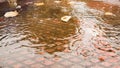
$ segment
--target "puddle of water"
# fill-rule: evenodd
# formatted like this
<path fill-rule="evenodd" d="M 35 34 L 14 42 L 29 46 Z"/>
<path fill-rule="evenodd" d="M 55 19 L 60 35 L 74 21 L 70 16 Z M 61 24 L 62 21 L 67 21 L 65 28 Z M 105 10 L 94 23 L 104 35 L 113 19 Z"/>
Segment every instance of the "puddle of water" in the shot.
<path fill-rule="evenodd" d="M 88 1 L 82 2 L 74 2 L 74 5 L 70 6 L 72 7 L 73 15 L 74 15 L 81 21 L 78 26 L 77 22 L 76 24 L 76 19 L 72 18 L 69 22 L 66 23 L 60 20 L 61 17 L 67 15 L 71 15 L 71 9 L 66 3 L 68 2 L 61 1 L 64 3 L 56 4 L 52 1 L 44 0 L 42 1 L 35 1 L 36 3 L 40 3 L 42 2 L 46 5 L 37 6 L 31 5 L 17 17 L 13 18 L 10 18 L 2 22 L 3 23 L 7 25 L 7 27 L 0 29 L 0 35 L 1 39 L 0 42 L 1 47 L 3 47 L 7 49 L 9 51 L 16 48 L 22 47 L 26 47 L 35 48 L 35 49 L 39 54 L 43 51 L 52 54 L 55 52 L 62 52 L 66 49 L 70 49 L 69 48 L 74 51 L 78 51 L 77 50 L 81 52 L 85 50 L 85 53 L 89 54 L 90 51 L 94 51 L 96 49 L 93 43 L 96 42 L 100 44 L 96 46 L 104 49 L 105 48 L 107 47 L 103 46 L 103 43 L 101 43 L 97 42 L 102 40 L 100 39 L 103 38 L 104 40 L 103 36 L 104 35 L 107 36 L 109 35 L 105 32 L 107 34 L 105 35 L 104 32 L 105 31 L 109 31 L 107 32 L 111 33 L 111 29 L 110 28 L 114 28 L 113 29 L 112 31 L 116 31 L 118 35 L 119 34 L 118 31 L 115 30 L 120 28 L 116 27 L 113 27 L 105 23 L 110 23 L 111 25 L 116 24 L 120 23 L 119 22 L 115 23 L 113 23 L 119 19 L 119 8 L 120 7 L 111 5 L 101 2 Z M 111 19 L 109 15 L 108 17 L 104 16 L 105 11 L 106 12 L 111 12 L 115 14 L 116 16 L 117 17 L 112 17 L 113 19 L 111 23 Z M 77 36 L 75 40 L 73 38 L 77 33 L 79 36 Z M 118 37 L 120 36 L 113 35 L 111 36 L 119 38 Z M 107 38 L 108 39 L 104 41 L 107 41 L 108 42 L 109 39 Z M 104 42 L 104 46 L 106 43 L 106 42 Z M 108 25 L 110 26 L 108 29 Z M 82 36 L 81 38 L 80 36 L 81 34 Z M 72 42 L 77 41 L 74 43 Z M 101 20 L 102 18 L 102 22 Z"/>
<path fill-rule="evenodd" d="M 61 21 L 61 17 L 65 16 L 66 15 L 70 15 L 70 10 L 71 12 L 70 6 L 69 8 L 67 4 L 66 6 L 66 2 L 62 1 L 64 2 L 60 4 L 56 4 L 52 1 L 53 2 L 47 2 L 47 0 L 45 1 L 43 1 L 45 5 L 40 6 L 30 5 L 27 9 L 27 10 L 22 12 L 20 15 L 20 16 L 13 18 L 9 18 L 8 20 L 1 22 L 4 23 L 9 26 L 3 28 L 0 30 L 1 38 L 0 42 L 1 47 L 9 48 L 8 50 L 20 47 L 29 47 L 36 48 L 39 53 L 42 49 L 43 50 L 46 52 L 51 53 L 64 51 L 66 48 L 65 46 L 66 44 L 69 45 L 70 40 L 76 33 L 77 24 L 76 23 L 76 19 L 72 18 L 70 21 L 66 22 Z M 40 2 L 36 1 L 34 2 L 37 3 L 42 3 Z"/>

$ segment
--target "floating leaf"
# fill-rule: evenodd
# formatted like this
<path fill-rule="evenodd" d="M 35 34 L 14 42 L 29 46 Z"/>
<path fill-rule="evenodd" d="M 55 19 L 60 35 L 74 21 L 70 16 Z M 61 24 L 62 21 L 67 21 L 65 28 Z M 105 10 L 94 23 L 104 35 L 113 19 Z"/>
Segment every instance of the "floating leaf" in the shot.
<path fill-rule="evenodd" d="M 9 11 L 11 12 L 6 12 L 4 15 L 4 17 L 8 17 L 6 18 L 10 17 L 14 17 L 18 15 L 18 12 L 16 11 Z"/>
<path fill-rule="evenodd" d="M 40 3 L 34 3 L 35 6 L 41 6 L 45 4 L 42 2 Z"/>
<path fill-rule="evenodd" d="M 16 5 L 16 9 L 20 9 L 21 7 L 19 4 L 17 7 Z"/>
<path fill-rule="evenodd" d="M 116 15 L 111 12 L 105 12 L 105 15 L 111 16 L 115 16 Z"/>
<path fill-rule="evenodd" d="M 74 1 L 70 1 L 70 2 L 67 3 L 69 4 L 74 4 L 75 2 Z"/>
<path fill-rule="evenodd" d="M 64 16 L 60 18 L 62 19 L 61 20 L 65 22 L 68 22 L 71 18 L 71 16 Z"/>
<path fill-rule="evenodd" d="M 62 2 L 60 1 L 54 1 L 54 2 L 59 4 L 60 3 Z"/>

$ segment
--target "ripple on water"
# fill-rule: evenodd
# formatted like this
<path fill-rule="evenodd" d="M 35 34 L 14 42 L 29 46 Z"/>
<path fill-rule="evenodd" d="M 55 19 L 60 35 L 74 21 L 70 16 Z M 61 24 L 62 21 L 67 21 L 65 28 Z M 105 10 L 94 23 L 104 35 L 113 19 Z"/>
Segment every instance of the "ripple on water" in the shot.
<path fill-rule="evenodd" d="M 57 4 L 57 5 L 52 2 L 51 2 L 48 4 L 47 5 L 45 1 L 45 5 L 41 6 L 38 7 L 33 5 L 29 6 L 27 10 L 22 12 L 21 15 L 15 18 L 10 18 L 7 22 L 8 27 L 6 27 L 0 30 L 2 35 L 7 35 L 7 37 L 6 37 L 1 40 L 0 40 L 2 47 L 8 48 L 11 47 L 12 49 L 22 47 L 29 47 L 36 48 L 38 52 L 38 53 L 42 50 L 49 53 L 60 52 L 64 51 L 64 50 L 69 47 L 65 47 L 66 44 L 69 45 L 70 40 L 76 33 L 77 23 L 76 25 L 76 20 L 77 19 L 73 18 L 69 21 L 66 23 L 60 20 L 61 17 L 66 15 L 70 15 L 71 8 L 66 5 L 62 3 L 61 5 Z M 68 11 L 66 11 L 64 12 L 63 9 Z"/>

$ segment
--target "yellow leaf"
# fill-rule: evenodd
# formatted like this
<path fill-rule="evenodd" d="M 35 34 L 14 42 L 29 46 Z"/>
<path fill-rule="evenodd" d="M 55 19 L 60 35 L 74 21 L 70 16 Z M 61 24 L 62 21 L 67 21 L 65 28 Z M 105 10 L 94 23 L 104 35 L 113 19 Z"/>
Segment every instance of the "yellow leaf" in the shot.
<path fill-rule="evenodd" d="M 67 3 L 70 4 L 70 5 L 76 3 L 74 1 L 71 1 Z"/>
<path fill-rule="evenodd" d="M 60 1 L 54 1 L 54 2 L 59 4 L 60 3 L 62 2 Z"/>
<path fill-rule="evenodd" d="M 61 20 L 65 22 L 68 22 L 71 18 L 71 16 L 64 16 L 60 18 L 62 19 Z"/>
<path fill-rule="evenodd" d="M 116 16 L 111 12 L 105 12 L 105 15 L 114 16 Z"/>
<path fill-rule="evenodd" d="M 45 4 L 42 2 L 40 3 L 34 3 L 35 6 L 41 6 Z"/>

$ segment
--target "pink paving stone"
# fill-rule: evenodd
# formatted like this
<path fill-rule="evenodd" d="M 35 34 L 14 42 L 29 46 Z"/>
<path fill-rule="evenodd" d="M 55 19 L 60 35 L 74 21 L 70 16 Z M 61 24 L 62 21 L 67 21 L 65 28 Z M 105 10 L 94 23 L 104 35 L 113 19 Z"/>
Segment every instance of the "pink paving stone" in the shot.
<path fill-rule="evenodd" d="M 29 59 L 25 61 L 22 63 L 29 65 L 33 64 L 34 63 L 36 62 L 33 60 L 29 60 Z"/>
<path fill-rule="evenodd" d="M 69 58 L 74 57 L 72 55 L 68 54 L 69 55 L 64 55 L 61 57 L 65 58 Z"/>
<path fill-rule="evenodd" d="M 78 56 L 80 55 L 76 52 L 71 54 L 74 56 Z"/>
<path fill-rule="evenodd" d="M 13 60 L 7 60 L 6 63 L 10 65 L 16 62 Z"/>
<path fill-rule="evenodd" d="M 46 60 L 45 59 L 44 57 L 42 57 L 34 59 L 39 62 L 42 61 Z"/>
<path fill-rule="evenodd" d="M 16 58 L 22 55 L 18 54 L 20 53 L 15 53 L 10 55 L 9 54 L 9 58 Z"/>
<path fill-rule="evenodd" d="M 97 50 L 97 51 L 99 54 L 107 56 L 107 57 L 116 56 L 116 53 L 112 52 L 108 52 L 100 50 Z"/>
<path fill-rule="evenodd" d="M 120 60 L 120 57 L 119 56 L 115 57 L 119 60 Z"/>
<path fill-rule="evenodd" d="M 34 58 L 35 56 L 31 54 L 26 55 L 28 56 L 24 56 L 30 58 Z"/>
<path fill-rule="evenodd" d="M 79 64 L 81 64 L 85 66 L 90 66 L 92 63 L 88 61 L 84 61 Z"/>
<path fill-rule="evenodd" d="M 116 53 L 110 52 L 106 52 L 105 55 L 108 56 L 116 56 Z"/>
<path fill-rule="evenodd" d="M 81 60 L 80 59 L 76 57 L 77 58 L 71 58 L 70 61 L 75 62 L 80 62 Z"/>
<path fill-rule="evenodd" d="M 105 68 L 99 65 L 95 65 L 95 66 L 89 68 Z"/>
<path fill-rule="evenodd" d="M 66 65 L 64 66 L 68 66 L 72 65 L 72 62 L 66 60 L 66 61 L 61 62 L 61 64 Z"/>
<path fill-rule="evenodd" d="M 91 62 L 95 63 L 99 62 L 99 60 L 94 58 L 90 60 L 92 61 Z"/>
<path fill-rule="evenodd" d="M 120 65 L 116 65 L 112 68 L 120 68 Z"/>
<path fill-rule="evenodd" d="M 50 68 L 67 68 L 63 66 L 58 64 L 53 64 L 55 65 L 51 65 Z"/>
<path fill-rule="evenodd" d="M 99 53 L 102 54 L 106 51 L 99 50 L 96 50 L 98 54 Z"/>
<path fill-rule="evenodd" d="M 28 52 L 26 51 L 22 51 L 18 54 L 23 55 L 28 54 Z"/>
<path fill-rule="evenodd" d="M 31 64 L 31 68 L 38 68 L 45 67 L 43 65 L 39 63 L 40 64 L 37 63 L 32 65 Z"/>
<path fill-rule="evenodd" d="M 64 59 L 57 57 L 56 57 L 52 59 L 53 61 L 58 62 L 62 61 Z"/>
<path fill-rule="evenodd" d="M 19 57 L 17 58 L 16 59 L 16 60 L 21 61 L 26 60 L 24 59 L 28 59 L 24 57 Z"/>
<path fill-rule="evenodd" d="M 115 56 L 117 54 L 113 52 L 108 52 L 101 50 L 97 50 L 98 53 L 103 55 L 110 56 Z"/>
<path fill-rule="evenodd" d="M 4 60 L 2 59 L 4 58 L 0 58 L 0 61 Z"/>
<path fill-rule="evenodd" d="M 85 68 L 81 66 L 83 65 L 73 65 L 69 67 L 72 68 Z M 87 67 L 86 66 L 86 68 L 87 68 Z"/>
<path fill-rule="evenodd" d="M 115 63 L 119 61 L 117 58 L 112 58 L 108 60 L 108 62 L 112 62 Z"/>
<path fill-rule="evenodd" d="M 42 64 L 48 65 L 52 65 L 54 62 L 47 60 L 46 60 L 42 62 L 44 63 Z"/>
<path fill-rule="evenodd" d="M 101 64 L 106 67 L 110 67 L 112 64 L 113 63 L 107 62 L 102 62 Z"/>
<path fill-rule="evenodd" d="M 22 68 L 22 64 L 18 63 L 16 64 L 15 65 L 14 63 L 13 68 Z"/>
<path fill-rule="evenodd" d="M 10 68 L 8 65 L 7 67 L 3 67 L 6 68 Z"/>

